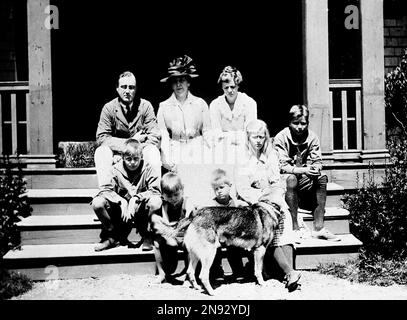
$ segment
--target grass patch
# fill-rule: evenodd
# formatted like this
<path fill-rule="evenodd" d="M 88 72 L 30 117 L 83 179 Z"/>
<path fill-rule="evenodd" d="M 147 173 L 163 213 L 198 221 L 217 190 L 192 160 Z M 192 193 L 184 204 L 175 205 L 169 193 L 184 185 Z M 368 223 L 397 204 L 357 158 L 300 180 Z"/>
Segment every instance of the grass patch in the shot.
<path fill-rule="evenodd" d="M 0 269 L 0 300 L 10 299 L 11 298 L 22 294 L 32 289 L 33 285 L 33 281 L 24 275 L 14 272 L 10 272 L 4 269 Z"/>
<path fill-rule="evenodd" d="M 378 255 L 376 256 L 372 255 L 368 257 L 363 251 L 358 260 L 351 260 L 344 264 L 338 264 L 334 263 L 319 265 L 317 270 L 321 273 L 331 275 L 357 283 L 365 283 L 371 285 L 380 286 L 403 285 L 407 284 L 407 258 L 384 258 Z"/>

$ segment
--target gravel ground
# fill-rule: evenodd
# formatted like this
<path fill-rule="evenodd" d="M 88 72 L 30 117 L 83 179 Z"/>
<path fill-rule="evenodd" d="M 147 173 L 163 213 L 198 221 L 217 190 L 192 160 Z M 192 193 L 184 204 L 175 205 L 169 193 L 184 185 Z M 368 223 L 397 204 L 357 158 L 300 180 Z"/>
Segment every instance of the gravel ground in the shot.
<path fill-rule="evenodd" d="M 155 277 L 151 275 L 118 275 L 94 279 L 94 278 L 70 280 L 58 280 L 43 282 L 36 282 L 32 290 L 20 296 L 13 298 L 12 300 L 141 300 L 276 300 L 407 300 L 407 286 L 394 285 L 389 287 L 370 286 L 363 284 L 354 284 L 346 280 L 314 272 L 303 271 L 301 281 L 301 289 L 290 294 L 279 281 L 271 279 L 267 281 L 265 286 L 261 287 L 252 283 L 240 283 L 222 284 L 215 289 L 216 296 L 212 297 L 197 290 L 191 289 L 186 281 L 183 285 L 159 284 L 154 283 Z"/>

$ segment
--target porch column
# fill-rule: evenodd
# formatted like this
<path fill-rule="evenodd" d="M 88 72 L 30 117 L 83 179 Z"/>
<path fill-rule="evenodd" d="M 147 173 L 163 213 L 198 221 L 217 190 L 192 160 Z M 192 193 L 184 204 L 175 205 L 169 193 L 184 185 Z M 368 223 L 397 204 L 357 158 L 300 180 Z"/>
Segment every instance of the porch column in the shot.
<path fill-rule="evenodd" d="M 384 88 L 384 36 L 383 13 L 383 0 L 360 0 L 361 22 L 362 60 L 362 102 L 363 150 L 361 155 L 362 161 L 375 161 L 382 160 L 388 156 L 386 148 L 385 119 Z"/>
<path fill-rule="evenodd" d="M 44 9 L 50 4 L 50 0 L 28 0 L 27 6 L 28 46 L 29 74 L 29 78 L 28 119 L 29 141 L 27 141 L 28 152 L 27 163 L 31 166 L 55 166 L 55 158 L 53 150 L 53 124 L 51 68 L 51 31 L 46 28 L 44 22 L 47 16 Z"/>
<path fill-rule="evenodd" d="M 332 132 L 330 102 L 329 89 L 329 58 L 328 51 L 329 47 L 328 38 L 328 0 L 302 0 L 303 28 L 303 63 L 304 67 L 303 71 L 304 83 L 304 102 L 308 105 L 310 112 L 310 128 L 319 136 L 321 144 L 321 148 L 324 155 L 324 160 L 328 161 L 332 159 Z"/>

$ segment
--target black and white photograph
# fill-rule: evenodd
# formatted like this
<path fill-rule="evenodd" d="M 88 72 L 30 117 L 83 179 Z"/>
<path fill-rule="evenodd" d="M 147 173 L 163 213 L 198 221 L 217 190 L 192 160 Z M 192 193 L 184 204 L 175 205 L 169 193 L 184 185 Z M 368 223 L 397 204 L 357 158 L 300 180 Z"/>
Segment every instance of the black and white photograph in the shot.
<path fill-rule="evenodd" d="M 260 318 L 271 301 L 407 300 L 407 3 L 403 0 L 293 0 L 266 2 L 154 1 L 0 0 L 0 301 L 111 300 L 133 302 L 154 319 L 208 318 Z M 313 303 L 313 312 L 323 312 Z"/>

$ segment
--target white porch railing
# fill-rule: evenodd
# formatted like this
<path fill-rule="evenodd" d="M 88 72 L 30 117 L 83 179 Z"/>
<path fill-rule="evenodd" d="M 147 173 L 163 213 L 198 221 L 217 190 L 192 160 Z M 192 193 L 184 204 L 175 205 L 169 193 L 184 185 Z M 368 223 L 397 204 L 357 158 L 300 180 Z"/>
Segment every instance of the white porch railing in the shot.
<path fill-rule="evenodd" d="M 330 103 L 332 118 L 332 135 L 333 139 L 332 144 L 332 149 L 335 151 L 350 150 L 362 150 L 362 135 L 361 102 L 361 79 L 330 79 L 329 92 L 330 90 Z"/>
<path fill-rule="evenodd" d="M 29 121 L 29 86 L 27 81 L 22 81 L 18 82 L 0 82 L 0 154 L 7 154 L 11 155 L 16 154 L 26 154 L 29 149 L 30 138 Z"/>

